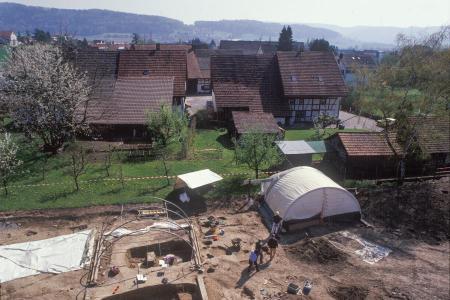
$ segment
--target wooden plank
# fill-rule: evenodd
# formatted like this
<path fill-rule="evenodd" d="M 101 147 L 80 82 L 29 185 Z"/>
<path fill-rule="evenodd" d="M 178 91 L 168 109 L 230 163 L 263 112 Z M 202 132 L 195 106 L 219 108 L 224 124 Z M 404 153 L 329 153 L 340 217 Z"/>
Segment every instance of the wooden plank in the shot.
<path fill-rule="evenodd" d="M 205 284 L 204 285 L 204 281 L 203 276 L 199 275 L 197 277 L 197 284 L 199 288 L 200 294 L 202 300 L 208 300 L 208 296 Z"/>

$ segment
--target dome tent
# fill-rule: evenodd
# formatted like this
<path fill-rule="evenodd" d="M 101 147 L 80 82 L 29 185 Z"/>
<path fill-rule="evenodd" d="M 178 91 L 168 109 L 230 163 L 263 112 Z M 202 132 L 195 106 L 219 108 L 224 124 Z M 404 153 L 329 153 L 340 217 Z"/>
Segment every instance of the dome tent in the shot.
<path fill-rule="evenodd" d="M 305 166 L 301 166 L 287 170 L 272 176 L 262 184 L 262 190 L 265 197 L 265 201 L 273 212 L 278 211 L 285 222 L 292 222 L 312 219 L 317 218 L 324 218 L 342 215 L 357 215 L 359 219 L 361 210 L 357 199 L 349 192 L 318 170 L 314 168 Z"/>

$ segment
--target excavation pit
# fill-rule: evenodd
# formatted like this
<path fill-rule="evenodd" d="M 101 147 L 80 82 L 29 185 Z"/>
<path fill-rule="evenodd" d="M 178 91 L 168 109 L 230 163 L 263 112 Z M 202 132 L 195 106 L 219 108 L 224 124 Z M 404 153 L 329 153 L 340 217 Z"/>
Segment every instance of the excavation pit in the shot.
<path fill-rule="evenodd" d="M 132 248 L 128 250 L 128 259 L 131 264 L 141 262 L 145 262 L 147 257 L 147 253 L 154 252 L 158 260 L 169 254 L 175 255 L 177 262 L 188 262 L 191 260 L 193 253 L 191 246 L 184 241 L 180 240 L 175 240 L 173 241 L 169 241 L 147 245 Z"/>
<path fill-rule="evenodd" d="M 182 284 L 171 284 L 150 286 L 130 291 L 124 293 L 103 298 L 103 300 L 144 300 L 148 299 L 171 300 L 200 300 L 201 298 L 199 290 L 196 284 L 188 283 Z"/>

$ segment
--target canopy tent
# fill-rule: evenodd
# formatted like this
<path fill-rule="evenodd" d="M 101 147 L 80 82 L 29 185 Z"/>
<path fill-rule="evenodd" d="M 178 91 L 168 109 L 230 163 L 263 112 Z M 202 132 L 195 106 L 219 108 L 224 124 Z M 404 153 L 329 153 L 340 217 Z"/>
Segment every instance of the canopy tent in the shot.
<path fill-rule="evenodd" d="M 270 177 L 270 180 L 262 183 L 262 189 L 267 204 L 273 212 L 279 211 L 280 215 L 284 221 L 297 221 L 311 219 L 317 217 L 323 218 L 340 215 L 357 213 L 360 217 L 360 207 L 356 198 L 349 192 L 336 183 L 320 171 L 311 167 L 302 166 L 290 169 L 274 175 Z"/>
<path fill-rule="evenodd" d="M 210 184 L 214 183 L 223 179 L 221 176 L 215 173 L 208 169 L 197 171 L 179 175 L 177 177 L 175 185 L 175 188 L 181 188 L 186 186 L 191 189 L 193 189 Z"/>

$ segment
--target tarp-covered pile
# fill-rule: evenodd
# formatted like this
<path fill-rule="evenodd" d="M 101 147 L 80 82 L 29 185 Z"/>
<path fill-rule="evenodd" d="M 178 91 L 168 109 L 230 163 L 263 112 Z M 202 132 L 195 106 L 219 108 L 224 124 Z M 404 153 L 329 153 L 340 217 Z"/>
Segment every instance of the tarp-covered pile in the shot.
<path fill-rule="evenodd" d="M 92 234 L 92 230 L 87 230 L 72 234 L 65 235 L 43 240 L 0 246 L 0 282 L 5 282 L 24 277 L 45 273 L 57 274 L 81 269 L 89 259 L 90 242 Z"/>

